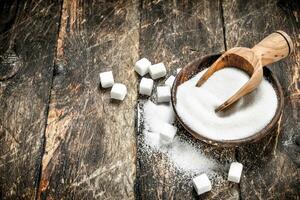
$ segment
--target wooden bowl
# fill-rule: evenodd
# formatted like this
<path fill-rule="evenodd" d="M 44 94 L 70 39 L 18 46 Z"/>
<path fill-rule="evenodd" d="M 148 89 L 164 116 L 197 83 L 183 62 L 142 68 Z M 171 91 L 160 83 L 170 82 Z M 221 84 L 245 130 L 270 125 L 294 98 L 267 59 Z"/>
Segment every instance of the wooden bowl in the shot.
<path fill-rule="evenodd" d="M 276 92 L 277 97 L 278 101 L 278 105 L 274 116 L 270 122 L 260 131 L 248 137 L 240 139 L 232 140 L 213 140 L 204 136 L 200 133 L 196 132 L 190 128 L 187 124 L 185 124 L 178 114 L 176 108 L 176 97 L 177 87 L 186 81 L 190 79 L 195 75 L 204 69 L 209 67 L 221 54 L 222 53 L 216 54 L 206 56 L 195 60 L 184 67 L 177 76 L 172 87 L 171 94 L 171 100 L 174 111 L 176 116 L 178 120 L 186 130 L 196 138 L 202 141 L 212 145 L 221 146 L 239 146 L 248 143 L 255 142 L 263 138 L 267 135 L 272 132 L 272 131 L 276 126 L 281 114 L 283 109 L 284 101 L 283 91 L 281 86 L 278 80 L 268 68 L 263 69 L 264 76 L 272 85 Z"/>

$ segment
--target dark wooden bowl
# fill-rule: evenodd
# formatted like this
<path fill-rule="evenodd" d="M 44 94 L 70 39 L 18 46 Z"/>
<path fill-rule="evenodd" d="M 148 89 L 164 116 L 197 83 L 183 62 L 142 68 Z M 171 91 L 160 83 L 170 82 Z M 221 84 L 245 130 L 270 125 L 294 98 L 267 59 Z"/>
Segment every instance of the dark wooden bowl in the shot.
<path fill-rule="evenodd" d="M 178 120 L 186 130 L 196 138 L 209 144 L 219 146 L 239 146 L 248 143 L 255 142 L 263 138 L 267 135 L 272 132 L 272 131 L 276 126 L 282 112 L 284 103 L 284 98 L 282 88 L 278 80 L 268 68 L 264 67 L 263 72 L 266 79 L 271 83 L 277 94 L 278 104 L 276 112 L 273 118 L 267 125 L 267 126 L 260 131 L 256 133 L 251 136 L 241 139 L 233 140 L 213 140 L 204 136 L 200 133 L 194 131 L 187 125 L 183 122 L 177 112 L 176 107 L 176 97 L 177 87 L 186 81 L 190 79 L 195 75 L 204 69 L 209 67 L 221 54 L 220 52 L 219 54 L 215 54 L 206 56 L 195 60 L 184 67 L 177 76 L 172 87 L 171 94 L 171 99 L 173 108 L 176 116 Z"/>

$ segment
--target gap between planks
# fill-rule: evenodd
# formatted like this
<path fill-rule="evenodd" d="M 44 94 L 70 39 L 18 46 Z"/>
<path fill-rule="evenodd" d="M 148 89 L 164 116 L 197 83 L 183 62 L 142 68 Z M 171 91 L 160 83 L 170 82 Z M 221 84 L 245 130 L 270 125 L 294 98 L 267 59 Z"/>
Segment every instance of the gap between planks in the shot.
<path fill-rule="evenodd" d="M 53 89 L 53 83 L 55 75 L 55 70 L 56 66 L 58 63 L 58 59 L 62 57 L 63 53 L 63 39 L 65 32 L 66 25 L 64 21 L 63 16 L 65 17 L 67 12 L 64 8 L 65 2 L 65 0 L 61 1 L 60 10 L 60 14 L 59 19 L 58 30 L 56 34 L 56 44 L 54 48 L 55 54 L 54 58 L 52 62 L 52 69 L 51 74 L 50 89 L 48 95 L 48 97 L 46 111 L 45 117 L 46 116 L 44 127 L 42 142 L 42 145 L 40 157 L 40 162 L 38 170 L 36 187 L 35 190 L 35 200 L 41 199 L 40 198 L 40 191 L 42 187 L 41 182 L 43 165 L 42 165 L 45 152 L 46 138 L 46 133 L 49 116 L 50 105 L 52 89 Z"/>

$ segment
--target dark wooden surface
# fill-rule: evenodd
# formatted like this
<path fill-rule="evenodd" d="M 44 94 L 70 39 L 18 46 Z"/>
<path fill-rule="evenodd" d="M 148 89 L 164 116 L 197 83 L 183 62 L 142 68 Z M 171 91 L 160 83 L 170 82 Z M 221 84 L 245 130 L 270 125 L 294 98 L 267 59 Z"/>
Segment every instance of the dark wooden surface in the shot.
<path fill-rule="evenodd" d="M 45 136 L 46 140 L 45 151 L 42 162 L 42 169 L 39 196 L 56 199 L 63 197 L 86 199 L 129 199 L 134 197 L 133 187 L 135 175 L 136 150 L 134 124 L 134 107 L 137 99 L 136 86 L 136 75 L 133 71 L 132 67 L 138 56 L 139 15 L 137 15 L 138 3 L 125 1 L 111 2 L 90 2 L 82 1 L 76 2 L 64 1 L 60 28 L 58 36 L 61 41 L 61 46 L 57 46 L 56 73 L 53 82 L 51 93 L 48 120 Z M 128 95 L 124 101 L 120 103 L 111 101 L 109 90 L 103 90 L 98 87 L 99 83 L 98 76 L 100 71 L 113 70 L 116 82 L 122 82 L 128 86 Z"/>
<path fill-rule="evenodd" d="M 31 199 L 35 197 L 37 187 L 39 183 L 41 163 L 45 141 L 44 137 L 49 107 L 49 97 L 52 85 L 53 70 L 53 66 L 55 54 L 56 32 L 57 34 L 60 15 L 60 7 L 59 2 L 38 1 L 34 2 L 1 1 L 1 12 L 0 16 L 1 32 L 0 37 L 1 45 L 1 64 L 0 69 L 1 73 L 0 92 L 0 179 L 0 199 Z"/>
<path fill-rule="evenodd" d="M 0 0 L 0 176 L 0 199 L 199 199 L 300 199 L 300 148 L 295 142 L 300 130 L 300 3 L 292 0 L 271 0 L 245 1 L 241 0 L 199 1 L 138 1 L 95 1 L 73 0 L 6 1 Z M 245 164 L 244 175 L 239 185 L 224 181 L 207 194 L 197 197 L 189 180 L 177 180 L 178 172 L 168 165 L 165 157 L 158 153 L 147 155 L 142 150 L 139 138 L 142 130 L 136 118 L 136 106 L 142 104 L 146 99 L 136 94 L 139 78 L 133 70 L 133 64 L 139 57 L 147 57 L 154 62 L 164 61 L 170 74 L 174 74 L 176 68 L 181 67 L 195 58 L 236 46 L 251 46 L 268 34 L 277 29 L 285 30 L 293 38 L 295 50 L 288 59 L 270 67 L 280 80 L 285 92 L 285 108 L 277 127 L 270 136 L 257 143 L 234 149 L 220 149 L 195 141 L 204 151 L 214 155 L 225 166 L 228 161 L 236 159 Z M 98 72 L 113 70 L 116 82 L 126 83 L 128 94 L 124 102 L 118 103 L 109 99 L 109 90 L 104 90 L 99 87 Z M 184 130 L 179 126 L 181 135 Z"/>

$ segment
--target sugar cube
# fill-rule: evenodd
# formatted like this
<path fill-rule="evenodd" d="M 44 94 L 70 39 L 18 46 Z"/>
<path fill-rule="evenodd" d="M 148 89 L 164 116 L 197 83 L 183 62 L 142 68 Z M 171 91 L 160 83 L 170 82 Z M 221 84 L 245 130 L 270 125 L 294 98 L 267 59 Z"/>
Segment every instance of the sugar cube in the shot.
<path fill-rule="evenodd" d="M 177 75 L 181 70 L 183 68 L 177 68 L 176 73 L 177 71 Z"/>
<path fill-rule="evenodd" d="M 169 86 L 171 88 L 175 79 L 176 78 L 172 75 L 165 81 L 165 85 Z"/>
<path fill-rule="evenodd" d="M 106 71 L 108 72 L 103 72 L 99 74 L 101 86 L 104 88 L 107 88 L 113 86 L 114 82 L 114 80 L 113 76 L 112 71 Z"/>
<path fill-rule="evenodd" d="M 141 94 L 150 96 L 152 92 L 153 86 L 153 80 L 151 79 L 146 78 L 142 78 L 139 86 L 139 93 Z"/>
<path fill-rule="evenodd" d="M 160 142 L 163 144 L 167 144 L 171 143 L 174 138 L 177 131 L 177 128 L 167 123 L 164 123 L 161 128 L 160 131 Z"/>
<path fill-rule="evenodd" d="M 166 75 L 166 70 L 165 65 L 161 62 L 162 63 L 155 64 L 150 66 L 149 69 L 150 74 L 152 79 L 157 79 L 162 77 Z"/>
<path fill-rule="evenodd" d="M 193 179 L 192 181 L 195 189 L 198 195 L 202 194 L 211 190 L 212 188 L 211 183 L 209 179 L 205 173 L 203 174 L 202 174 L 194 178 Z"/>
<path fill-rule="evenodd" d="M 168 86 L 158 86 L 157 89 L 157 102 L 160 103 L 165 102 L 169 102 L 171 97 L 170 87 Z"/>
<path fill-rule="evenodd" d="M 125 85 L 120 83 L 115 83 L 112 88 L 111 91 L 111 98 L 114 99 L 120 100 L 124 100 L 125 97 L 127 93 L 127 89 Z"/>
<path fill-rule="evenodd" d="M 228 175 L 228 181 L 235 182 L 235 183 L 239 183 L 240 182 L 241 172 L 242 174 L 243 165 L 241 163 L 237 162 L 232 162 L 234 163 L 231 163 Z"/>
<path fill-rule="evenodd" d="M 147 59 L 145 58 L 141 58 L 143 59 L 138 60 L 135 64 L 134 68 L 137 73 L 142 76 L 143 76 L 148 73 L 149 69 L 150 65 L 151 67 L 151 62 Z"/>

